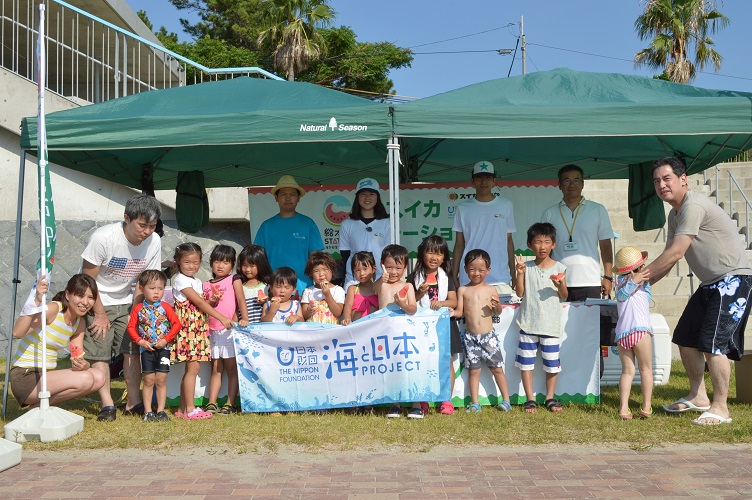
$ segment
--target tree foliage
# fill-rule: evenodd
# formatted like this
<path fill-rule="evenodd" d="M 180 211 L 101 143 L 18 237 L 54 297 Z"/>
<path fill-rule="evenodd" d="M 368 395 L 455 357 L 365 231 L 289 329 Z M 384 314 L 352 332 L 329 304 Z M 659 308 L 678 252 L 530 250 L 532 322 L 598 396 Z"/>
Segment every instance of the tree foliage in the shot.
<path fill-rule="evenodd" d="M 173 32 L 168 32 L 164 26 L 154 33 L 166 49 L 209 68 L 234 68 L 259 66 L 259 55 L 255 52 L 246 48 L 236 46 L 231 44 L 227 41 L 213 36 L 208 32 L 191 42 L 180 42 L 177 34 Z M 186 83 L 202 82 L 202 77 L 193 67 L 187 67 Z M 153 30 L 151 23 L 143 10 L 136 13 L 148 27 Z"/>
<path fill-rule="evenodd" d="M 717 71 L 721 68 L 722 56 L 713 49 L 714 42 L 710 35 L 728 25 L 729 19 L 716 9 L 715 2 L 707 0 L 647 0 L 644 11 L 635 22 L 635 28 L 641 40 L 651 39 L 649 47 L 642 50 L 635 55 L 636 66 L 645 65 L 653 69 L 662 69 L 666 77 L 671 81 L 679 83 L 688 83 L 695 78 L 697 70 L 703 70 L 706 64 L 712 63 Z M 689 59 L 694 53 L 694 63 Z"/>
<path fill-rule="evenodd" d="M 208 67 L 223 67 L 258 66 L 264 68 L 277 68 L 282 75 L 300 80 L 341 89 L 357 90 L 382 94 L 394 93 L 393 82 L 389 78 L 390 70 L 410 66 L 413 58 L 411 52 L 388 42 L 358 43 L 356 33 L 349 27 L 323 27 L 334 19 L 335 13 L 327 4 L 327 0 L 169 0 L 177 9 L 196 13 L 200 21 L 193 24 L 184 19 L 179 20 L 185 32 L 194 39 L 189 42 L 178 42 L 178 36 L 162 28 L 154 33 L 168 49 Z M 305 54 L 300 54 L 301 48 L 280 48 L 286 33 L 304 44 Z M 294 58 L 301 55 L 298 66 L 293 65 L 291 73 L 285 65 L 288 56 Z"/>
<path fill-rule="evenodd" d="M 321 35 L 328 48 L 328 56 L 314 62 L 311 66 L 310 70 L 301 75 L 301 79 L 316 84 L 330 86 L 345 90 L 358 90 L 380 94 L 393 94 L 393 83 L 389 76 L 389 70 L 406 67 L 410 67 L 413 57 L 409 50 L 400 48 L 388 42 L 364 43 L 357 41 L 355 32 L 351 28 L 344 26 L 336 28 L 321 30 Z"/>
<path fill-rule="evenodd" d="M 296 73 L 308 69 L 312 62 L 320 58 L 326 51 L 326 45 L 318 30 L 330 25 L 336 14 L 326 2 L 328 0 L 265 0 L 263 4 L 265 11 L 264 30 L 259 34 L 258 41 L 260 45 L 267 44 L 273 47 L 274 67 L 286 74 L 288 80 L 293 81 Z"/>

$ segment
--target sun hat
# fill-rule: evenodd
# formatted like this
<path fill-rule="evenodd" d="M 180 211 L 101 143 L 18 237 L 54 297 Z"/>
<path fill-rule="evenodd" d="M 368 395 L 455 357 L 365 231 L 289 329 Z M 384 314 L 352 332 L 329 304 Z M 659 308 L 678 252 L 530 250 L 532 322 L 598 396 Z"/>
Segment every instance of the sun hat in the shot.
<path fill-rule="evenodd" d="M 356 190 L 356 195 L 363 190 L 370 190 L 379 193 L 379 184 L 375 179 L 371 178 L 364 178 L 357 183 Z"/>
<path fill-rule="evenodd" d="M 495 171 L 494 166 L 491 162 L 487 161 L 480 161 L 474 164 L 472 175 L 474 178 L 476 175 L 487 174 L 495 176 Z"/>
<path fill-rule="evenodd" d="M 287 175 L 283 175 L 279 180 L 277 184 L 271 190 L 271 192 L 274 196 L 280 189 L 287 188 L 292 188 L 296 189 L 299 193 L 301 197 L 305 195 L 305 190 L 297 184 L 293 176 Z"/>
<path fill-rule="evenodd" d="M 648 253 L 644 251 L 642 252 L 637 248 L 633 246 L 627 246 L 622 248 L 617 252 L 615 262 L 617 274 L 625 274 L 630 272 L 638 267 L 647 259 Z"/>

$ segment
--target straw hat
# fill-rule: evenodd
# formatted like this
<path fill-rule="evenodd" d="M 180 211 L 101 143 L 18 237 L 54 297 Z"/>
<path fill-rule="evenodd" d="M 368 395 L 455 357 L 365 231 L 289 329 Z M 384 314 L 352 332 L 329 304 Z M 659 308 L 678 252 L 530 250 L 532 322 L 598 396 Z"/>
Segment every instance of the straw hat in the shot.
<path fill-rule="evenodd" d="M 640 253 L 639 249 L 633 246 L 627 246 L 622 248 L 617 252 L 615 262 L 617 274 L 627 274 L 638 267 L 647 259 L 648 253 L 644 251 Z"/>
<path fill-rule="evenodd" d="M 271 190 L 272 195 L 276 195 L 277 191 L 284 188 L 292 188 L 296 189 L 299 193 L 301 197 L 305 195 L 305 190 L 297 184 L 293 176 L 287 175 L 283 175 L 279 180 L 277 184 Z"/>

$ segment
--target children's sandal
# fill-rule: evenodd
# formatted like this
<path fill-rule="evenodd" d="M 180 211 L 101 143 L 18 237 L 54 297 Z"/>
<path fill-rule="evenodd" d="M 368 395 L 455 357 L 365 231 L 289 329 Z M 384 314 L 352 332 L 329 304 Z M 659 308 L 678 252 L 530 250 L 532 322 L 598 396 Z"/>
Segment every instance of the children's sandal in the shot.
<path fill-rule="evenodd" d="M 649 411 L 646 411 L 641 408 L 639 409 L 639 413 L 640 417 L 645 418 L 651 418 L 653 414 L 653 410 L 651 406 L 649 409 Z"/>
<path fill-rule="evenodd" d="M 190 420 L 207 419 L 213 417 L 213 414 L 202 410 L 202 409 L 197 407 L 191 413 L 184 414 L 183 418 Z"/>
<path fill-rule="evenodd" d="M 469 413 L 478 413 L 482 411 L 482 407 L 477 403 L 472 403 L 466 407 L 466 412 Z"/>
<path fill-rule="evenodd" d="M 498 408 L 503 411 L 506 412 L 510 411 L 512 409 L 511 405 L 509 401 L 504 400 L 499 403 Z"/>

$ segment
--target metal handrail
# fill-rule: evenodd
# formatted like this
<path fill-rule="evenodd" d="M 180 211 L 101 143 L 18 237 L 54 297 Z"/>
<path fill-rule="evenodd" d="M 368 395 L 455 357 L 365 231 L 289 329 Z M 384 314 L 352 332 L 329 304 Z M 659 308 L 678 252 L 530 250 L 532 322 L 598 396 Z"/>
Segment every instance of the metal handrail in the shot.
<path fill-rule="evenodd" d="M 729 177 L 729 214 L 733 219 L 733 190 L 732 183 L 735 185 L 745 202 L 745 226 L 744 230 L 745 240 L 745 248 L 749 250 L 750 242 L 750 227 L 749 229 L 750 211 L 752 205 L 741 187 L 731 172 L 727 170 Z"/>
<path fill-rule="evenodd" d="M 47 10 L 45 36 L 48 59 L 48 79 L 46 86 L 49 91 L 73 101 L 99 102 L 140 92 L 186 85 L 186 75 L 193 72 L 193 83 L 245 75 L 284 80 L 258 67 L 232 68 L 208 68 L 169 50 L 157 43 L 139 36 L 61 0 L 43 0 Z M 0 15 L 0 35 L 3 45 L 0 55 L 0 66 L 32 82 L 37 80 L 35 48 L 38 33 L 38 8 L 34 0 L 3 0 Z"/>
<path fill-rule="evenodd" d="M 729 177 L 729 204 L 728 213 L 732 220 L 734 215 L 733 206 L 734 185 L 745 202 L 745 224 L 744 228 L 745 248 L 750 250 L 750 212 L 752 209 L 752 204 L 741 186 L 732 173 L 728 170 L 725 170 Z M 715 201 L 718 206 L 720 204 L 719 193 L 720 190 L 719 177 L 720 168 L 717 164 L 714 168 L 715 172 Z M 706 169 L 703 173 L 703 180 L 706 185 L 708 178 Z"/>
<path fill-rule="evenodd" d="M 126 36 L 156 49 L 173 58 L 211 75 L 220 75 L 252 72 L 263 76 L 270 79 L 285 80 L 258 67 L 224 68 L 208 68 L 181 55 L 171 51 L 160 45 L 154 43 L 108 22 L 91 15 L 84 11 L 61 0 L 48 0 L 66 7 L 76 12 L 100 23 Z"/>

